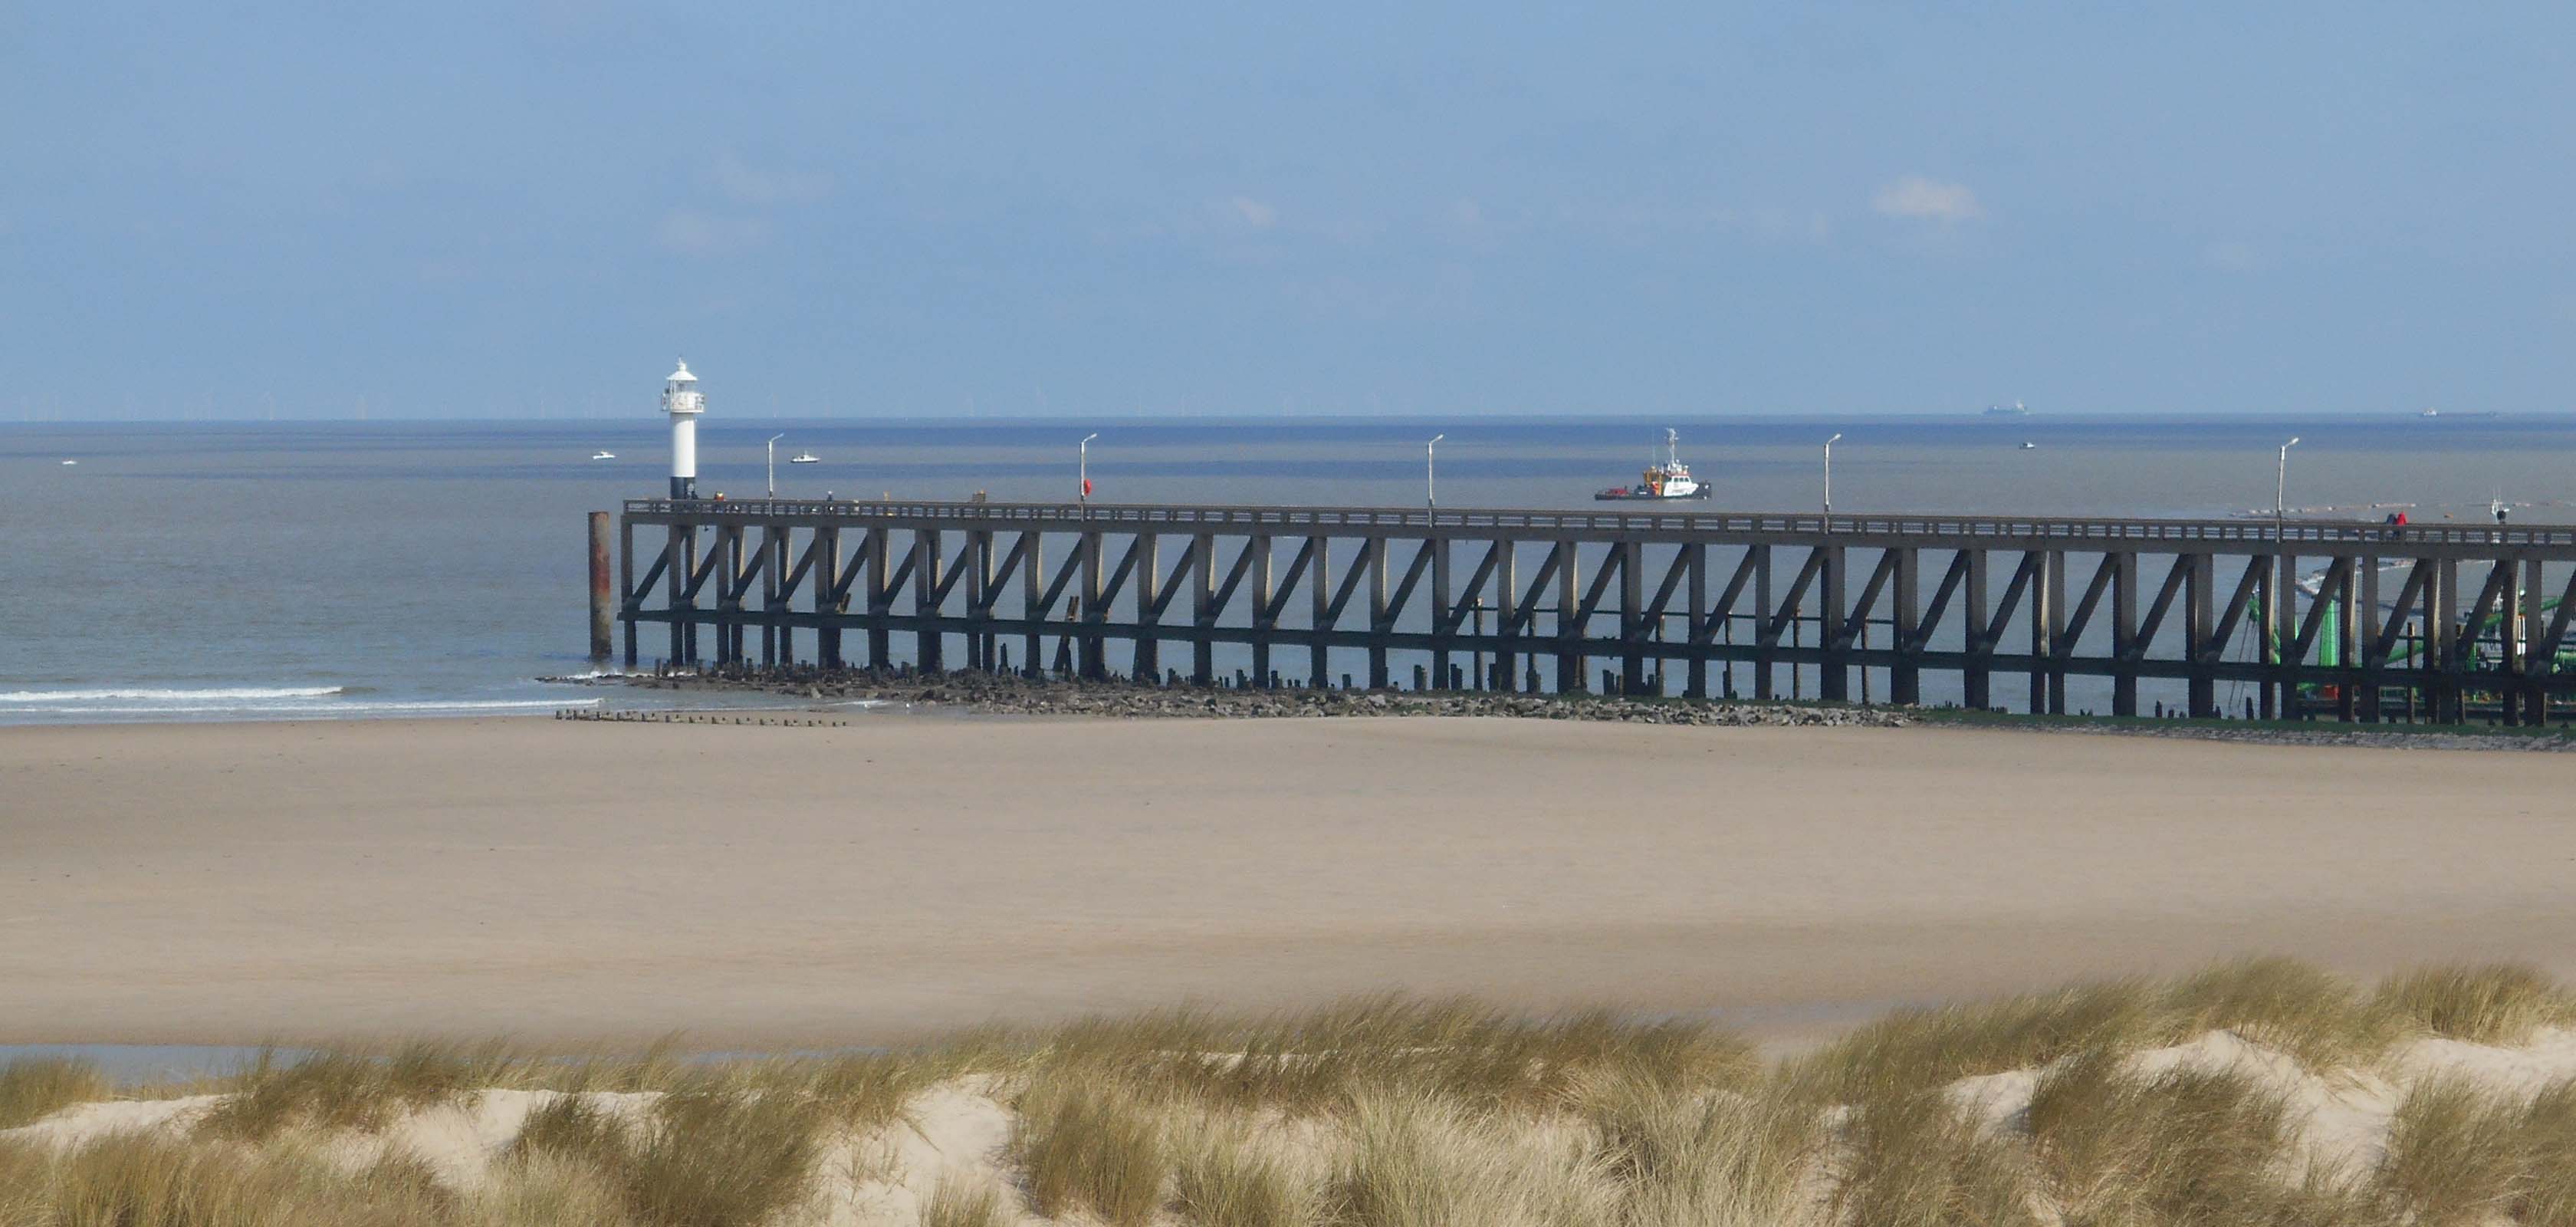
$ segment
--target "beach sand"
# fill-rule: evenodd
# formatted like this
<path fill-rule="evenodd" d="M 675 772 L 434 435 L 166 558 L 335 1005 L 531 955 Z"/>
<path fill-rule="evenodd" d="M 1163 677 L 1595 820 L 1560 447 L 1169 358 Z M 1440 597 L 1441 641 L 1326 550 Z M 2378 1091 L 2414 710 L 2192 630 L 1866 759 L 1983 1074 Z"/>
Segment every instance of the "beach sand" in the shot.
<path fill-rule="evenodd" d="M 625 724 L 519 719 L 4 729 L 0 748 L 0 1042 L 214 1043 L 431 1034 L 560 1042 L 682 1034 L 703 1047 L 880 1042 L 967 1023 L 1198 1001 L 1259 1008 L 1376 989 L 1476 993 L 1510 1005 L 1707 1010 L 1767 1034 L 1839 1026 L 1897 1003 L 2036 987 L 2071 978 L 2183 969 L 2239 953 L 2291 953 L 2364 975 L 2427 960 L 2517 958 L 2576 975 L 2576 830 L 2567 796 L 2576 768 L 2556 754 L 2338 749 L 1940 729 L 1692 728 L 1515 720 L 1054 721 L 880 716 L 829 729 Z"/>

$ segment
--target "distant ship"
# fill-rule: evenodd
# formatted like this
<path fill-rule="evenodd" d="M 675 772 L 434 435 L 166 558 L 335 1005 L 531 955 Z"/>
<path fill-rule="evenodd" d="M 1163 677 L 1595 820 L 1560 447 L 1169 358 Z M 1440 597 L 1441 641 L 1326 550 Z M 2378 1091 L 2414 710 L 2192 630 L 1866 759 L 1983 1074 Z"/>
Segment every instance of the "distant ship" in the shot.
<path fill-rule="evenodd" d="M 604 450 L 596 451 L 590 459 L 594 461 L 611 460 L 616 459 L 615 453 Z"/>
<path fill-rule="evenodd" d="M 79 462 L 75 459 L 66 459 L 60 462 L 62 466 L 76 466 Z"/>
<path fill-rule="evenodd" d="M 808 464 L 819 463 L 820 458 L 808 451 L 800 453 L 790 458 L 789 463 L 794 464 Z"/>
<path fill-rule="evenodd" d="M 2020 450 L 2035 450 L 2037 446 L 2035 442 L 2025 441 L 2020 444 Z"/>
<path fill-rule="evenodd" d="M 1596 501 L 1708 499 L 1712 493 L 1711 487 L 1694 479 L 1677 454 L 1677 431 L 1667 429 L 1667 459 L 1661 464 L 1650 464 L 1644 469 L 1639 485 L 1614 487 L 1595 492 Z"/>
<path fill-rule="evenodd" d="M 2428 407 L 2417 414 L 2419 418 L 2488 419 L 2500 416 L 2494 411 L 2460 412 L 2445 413 L 2437 408 Z"/>
<path fill-rule="evenodd" d="M 1983 416 L 2028 416 L 2031 412 L 2022 401 L 2017 400 L 2010 406 L 1989 406 L 1983 412 Z"/>

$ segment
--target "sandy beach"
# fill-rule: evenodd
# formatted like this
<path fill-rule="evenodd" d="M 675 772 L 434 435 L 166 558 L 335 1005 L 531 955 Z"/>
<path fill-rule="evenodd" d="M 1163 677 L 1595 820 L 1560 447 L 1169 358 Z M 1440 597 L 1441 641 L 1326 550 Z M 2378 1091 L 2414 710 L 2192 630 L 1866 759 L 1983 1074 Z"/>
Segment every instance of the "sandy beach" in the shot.
<path fill-rule="evenodd" d="M 683 1034 L 705 1046 L 881 1041 L 966 1023 L 1199 1000 L 1258 1008 L 1381 988 L 1469 992 L 1531 1008 L 1575 1003 L 1702 1011 L 1772 1033 L 1846 1021 L 1904 1002 L 2191 966 L 2242 953 L 2289 953 L 2362 975 L 2436 959 L 2522 959 L 2576 974 L 2576 831 L 2565 820 L 2570 767 L 2557 755 L 2333 749 L 1924 729 L 1693 729 L 1517 720 L 1065 721 L 880 717 L 829 728 L 620 725 L 527 719 L 0 729 L 0 1042 L 215 1042 L 426 1034 L 570 1041 Z"/>

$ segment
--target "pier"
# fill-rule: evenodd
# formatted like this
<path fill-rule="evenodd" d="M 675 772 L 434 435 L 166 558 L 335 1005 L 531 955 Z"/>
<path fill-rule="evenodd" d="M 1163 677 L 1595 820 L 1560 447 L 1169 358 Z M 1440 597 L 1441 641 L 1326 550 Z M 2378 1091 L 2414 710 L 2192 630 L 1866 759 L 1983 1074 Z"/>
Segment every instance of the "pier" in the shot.
<path fill-rule="evenodd" d="M 1213 686 L 1350 686 L 1957 704 L 2044 713 L 2142 714 L 2142 695 L 2167 714 L 2541 723 L 2570 714 L 2576 655 L 2562 659 L 2576 588 L 2576 526 L 1834 514 L 882 501 L 639 499 L 591 520 L 592 653 L 606 659 L 613 620 L 628 667 L 639 667 L 648 626 L 671 664 L 1003 670 Z"/>

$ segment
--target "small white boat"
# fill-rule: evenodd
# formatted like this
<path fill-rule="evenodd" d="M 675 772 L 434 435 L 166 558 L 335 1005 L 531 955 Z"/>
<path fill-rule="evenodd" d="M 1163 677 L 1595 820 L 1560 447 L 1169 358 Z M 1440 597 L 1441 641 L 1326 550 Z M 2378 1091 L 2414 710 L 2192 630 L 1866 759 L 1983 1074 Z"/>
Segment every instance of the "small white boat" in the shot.
<path fill-rule="evenodd" d="M 2036 446 L 2035 442 L 2025 441 L 2020 444 L 2020 450 L 2036 450 Z"/>
<path fill-rule="evenodd" d="M 79 462 L 75 459 L 66 459 L 60 462 L 62 466 L 76 466 Z"/>
<path fill-rule="evenodd" d="M 594 461 L 612 460 L 616 458 L 615 454 L 606 450 L 596 451 L 590 459 Z"/>
<path fill-rule="evenodd" d="M 802 452 L 790 458 L 789 463 L 794 464 L 808 464 L 819 463 L 820 458 L 809 452 Z"/>

